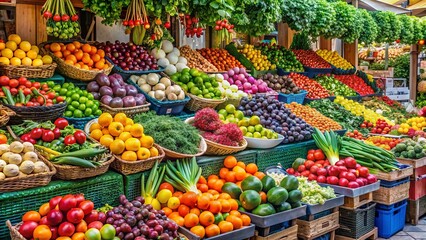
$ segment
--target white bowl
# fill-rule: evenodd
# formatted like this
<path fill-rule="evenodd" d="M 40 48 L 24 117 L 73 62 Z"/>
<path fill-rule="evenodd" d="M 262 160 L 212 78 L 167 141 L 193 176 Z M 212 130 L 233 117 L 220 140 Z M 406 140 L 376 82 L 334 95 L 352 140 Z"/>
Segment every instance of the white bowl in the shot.
<path fill-rule="evenodd" d="M 282 135 L 278 134 L 278 139 L 266 139 L 258 138 L 244 137 L 246 140 L 248 144 L 247 147 L 249 148 L 266 149 L 273 148 L 280 144 L 283 140 L 284 138 Z"/>

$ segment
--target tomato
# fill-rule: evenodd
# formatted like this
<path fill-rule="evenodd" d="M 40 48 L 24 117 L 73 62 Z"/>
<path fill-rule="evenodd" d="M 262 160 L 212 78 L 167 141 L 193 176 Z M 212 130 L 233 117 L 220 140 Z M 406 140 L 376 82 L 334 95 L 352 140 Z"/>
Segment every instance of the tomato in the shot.
<path fill-rule="evenodd" d="M 340 185 L 338 186 L 347 187 L 349 183 L 349 181 L 348 180 L 344 178 L 340 178 L 338 184 Z"/>
<path fill-rule="evenodd" d="M 310 153 L 309 152 L 306 159 L 309 160 L 315 160 L 314 154 Z"/>
<path fill-rule="evenodd" d="M 293 175 L 295 172 L 296 171 L 292 168 L 288 168 L 286 171 L 288 174 Z"/>
<path fill-rule="evenodd" d="M 38 225 L 34 230 L 33 234 L 33 238 L 39 240 L 50 240 L 51 236 L 52 238 L 52 233 L 47 225 Z"/>
<path fill-rule="evenodd" d="M 317 178 L 318 177 L 314 174 L 309 174 L 308 179 L 310 181 L 316 180 Z"/>
<path fill-rule="evenodd" d="M 85 239 L 88 240 L 101 240 L 101 234 L 99 230 L 95 228 L 92 228 L 87 231 L 86 231 L 85 235 Z"/>
<path fill-rule="evenodd" d="M 348 180 L 349 181 L 356 181 L 356 177 L 357 178 L 355 174 L 351 172 L 348 172 L 346 177 Z"/>
<path fill-rule="evenodd" d="M 324 160 L 325 158 L 325 157 L 324 153 L 320 150 L 319 151 L 315 151 L 314 156 L 315 160 Z"/>
<path fill-rule="evenodd" d="M 10 91 L 13 96 L 17 96 L 16 95 L 18 92 L 19 91 L 15 88 L 10 88 Z"/>
<path fill-rule="evenodd" d="M 76 200 L 77 204 L 77 208 L 81 202 L 85 201 L 85 199 L 84 194 L 75 194 L 74 196 Z"/>
<path fill-rule="evenodd" d="M 116 230 L 115 227 L 110 224 L 105 224 L 100 230 L 101 235 L 102 239 L 112 239 L 114 238 L 116 234 Z"/>
<path fill-rule="evenodd" d="M 57 102 L 60 103 L 65 101 L 65 98 L 61 96 L 58 96 L 56 99 Z"/>
<path fill-rule="evenodd" d="M 329 176 L 336 176 L 336 177 L 338 176 L 340 172 L 339 173 L 339 168 L 336 166 L 330 166 L 327 170 Z"/>
<path fill-rule="evenodd" d="M 8 86 L 9 84 L 10 79 L 6 76 L 1 76 L 0 79 L 0 85 L 3 86 Z"/>
<path fill-rule="evenodd" d="M 88 227 L 89 229 L 91 228 L 95 228 L 99 230 L 101 229 L 103 225 L 102 222 L 98 221 L 94 221 L 90 223 L 89 223 Z"/>
<path fill-rule="evenodd" d="M 98 221 L 99 218 L 98 211 L 94 210 L 92 210 L 91 213 L 87 214 L 86 215 L 84 220 L 89 224 L 92 222 L 97 221 Z"/>
<path fill-rule="evenodd" d="M 63 216 L 62 212 L 56 209 L 53 209 L 52 211 L 51 209 L 47 215 L 46 214 L 47 220 L 51 226 L 55 226 L 59 225 L 62 221 L 63 220 Z"/>
<path fill-rule="evenodd" d="M 317 182 L 322 183 L 326 183 L 326 177 L 322 175 L 321 175 L 317 177 Z"/>
<path fill-rule="evenodd" d="M 36 100 L 38 104 L 39 103 L 41 106 L 45 104 L 45 99 L 41 96 L 37 96 Z"/>
<path fill-rule="evenodd" d="M 39 222 L 41 218 L 40 212 L 39 214 L 37 211 L 29 211 L 27 212 L 23 215 L 22 220 L 23 222 L 30 221 Z"/>
<path fill-rule="evenodd" d="M 339 179 L 335 176 L 331 176 L 327 177 L 327 182 L 328 184 L 337 185 L 339 181 Z"/>
<path fill-rule="evenodd" d="M 12 88 L 15 88 L 19 86 L 19 81 L 15 79 L 11 79 L 9 82 L 9 86 Z"/>
<path fill-rule="evenodd" d="M 41 138 L 43 134 L 43 129 L 39 128 L 35 128 L 33 129 L 32 129 L 30 133 L 30 137 L 37 140 Z"/>
<path fill-rule="evenodd" d="M 71 209 L 71 208 L 75 208 L 77 206 L 77 202 L 74 196 L 70 194 L 66 195 L 61 199 L 61 200 L 58 205 L 59 205 L 59 209 L 64 212 L 65 212 Z"/>
<path fill-rule="evenodd" d="M 351 157 L 348 157 L 344 159 L 346 167 L 354 169 L 356 167 L 356 163 L 357 164 L 355 159 Z"/>
<path fill-rule="evenodd" d="M 297 170 L 299 171 L 297 172 L 302 172 L 306 170 L 306 167 L 304 165 L 300 165 Z"/>
<path fill-rule="evenodd" d="M 47 95 L 47 98 L 50 99 L 54 99 L 56 96 L 57 95 L 53 92 L 49 92 Z"/>
<path fill-rule="evenodd" d="M 310 175 L 310 171 L 308 170 L 303 171 L 301 172 L 301 176 L 308 177 Z"/>
<path fill-rule="evenodd" d="M 21 225 L 19 229 L 19 233 L 27 239 L 32 238 L 34 230 L 35 230 L 38 225 L 38 223 L 34 221 L 26 221 Z"/>
<path fill-rule="evenodd" d="M 86 139 L 86 135 L 83 131 L 79 130 L 77 130 L 74 134 L 75 139 L 77 142 L 77 143 L 81 144 L 85 143 Z"/>
<path fill-rule="evenodd" d="M 310 167 L 310 171 L 312 174 L 316 174 L 318 169 L 320 168 L 316 165 Z"/>
<path fill-rule="evenodd" d="M 28 80 L 26 79 L 28 78 L 23 77 L 19 77 L 21 78 L 18 78 L 19 85 L 25 85 Z"/>
<path fill-rule="evenodd" d="M 90 214 L 94 208 L 94 204 L 93 202 L 89 200 L 84 200 L 86 201 L 81 202 L 78 207 L 82 209 L 84 213 L 84 215 Z"/>
<path fill-rule="evenodd" d="M 308 151 L 308 154 L 314 154 L 316 152 L 314 151 L 316 150 L 312 149 Z"/>
<path fill-rule="evenodd" d="M 56 127 L 57 127 L 62 130 L 67 126 L 69 125 L 68 121 L 64 118 L 60 118 L 56 119 L 54 123 Z"/>
<path fill-rule="evenodd" d="M 74 234 L 75 230 L 75 226 L 71 223 L 67 222 L 62 222 L 58 228 L 59 237 L 60 236 L 72 236 Z"/>
<path fill-rule="evenodd" d="M 66 146 L 71 145 L 76 143 L 76 140 L 74 136 L 73 135 L 69 135 L 64 138 L 64 143 Z"/>
<path fill-rule="evenodd" d="M 3 144 L 7 143 L 7 136 L 3 134 L 0 134 L 0 144 Z"/>
<path fill-rule="evenodd" d="M 84 213 L 82 209 L 78 208 L 71 208 L 67 213 L 67 220 L 72 223 L 76 224 L 80 223 L 83 219 L 84 217 Z"/>
<path fill-rule="evenodd" d="M 367 177 L 369 174 L 369 169 L 365 167 L 361 167 L 357 169 L 359 173 L 359 176 L 362 177 L 367 178 Z"/>
<path fill-rule="evenodd" d="M 55 128 L 53 131 L 54 135 L 55 140 L 56 139 L 60 138 L 61 134 L 61 133 L 59 128 Z"/>
<path fill-rule="evenodd" d="M 45 142 L 52 142 L 55 138 L 55 136 L 52 130 L 43 130 L 42 139 Z"/>
<path fill-rule="evenodd" d="M 327 176 L 327 170 L 324 168 L 319 168 L 317 171 L 317 175 L 326 176 Z"/>

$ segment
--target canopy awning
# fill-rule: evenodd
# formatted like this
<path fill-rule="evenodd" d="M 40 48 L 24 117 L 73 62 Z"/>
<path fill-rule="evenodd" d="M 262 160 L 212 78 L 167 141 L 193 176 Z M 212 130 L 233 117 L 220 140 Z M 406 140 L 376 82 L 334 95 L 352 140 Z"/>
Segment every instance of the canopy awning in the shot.
<path fill-rule="evenodd" d="M 396 6 L 393 5 L 382 1 L 374 0 L 358 0 L 358 7 L 370 11 L 389 11 L 393 12 L 397 14 L 407 14 L 411 12 L 411 10 Z M 393 1 L 397 2 L 399 1 L 393 0 L 387 0 L 389 1 Z M 353 2 L 349 0 L 348 2 Z"/>
<path fill-rule="evenodd" d="M 412 11 L 413 15 L 418 16 L 425 16 L 426 14 L 426 1 L 424 0 L 421 1 L 406 8 L 409 9 Z"/>

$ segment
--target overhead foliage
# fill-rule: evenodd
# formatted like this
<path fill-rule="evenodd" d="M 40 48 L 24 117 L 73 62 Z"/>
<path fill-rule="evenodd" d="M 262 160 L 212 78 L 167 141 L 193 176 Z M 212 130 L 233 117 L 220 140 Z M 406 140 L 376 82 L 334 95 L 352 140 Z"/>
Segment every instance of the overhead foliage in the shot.
<path fill-rule="evenodd" d="M 420 40 L 423 39 L 424 39 L 422 30 L 423 24 L 422 26 L 423 20 L 413 16 L 410 17 L 413 19 L 413 43 L 415 43 Z"/>
<path fill-rule="evenodd" d="M 401 31 L 399 38 L 401 43 L 406 44 L 411 44 L 416 42 L 418 41 L 414 39 L 414 21 L 411 17 L 404 14 L 400 15 L 397 16 L 397 17 L 402 26 Z"/>
<path fill-rule="evenodd" d="M 393 42 L 399 38 L 401 31 L 401 24 L 398 19 L 398 18 L 395 13 L 387 11 L 375 11 L 377 12 L 372 12 L 372 15 L 375 20 L 377 25 L 378 25 L 379 33 L 375 41 L 381 43 L 389 43 Z"/>
<path fill-rule="evenodd" d="M 316 20 L 316 16 L 315 9 L 317 9 L 316 4 L 317 6 L 317 0 L 281 0 L 282 4 L 281 5 L 282 16 L 282 20 L 288 24 L 290 28 L 296 31 L 300 31 L 302 30 L 310 32 L 313 24 Z"/>
<path fill-rule="evenodd" d="M 335 10 L 335 20 L 331 25 L 329 31 L 328 31 L 323 35 L 327 38 L 340 38 L 345 35 L 345 34 L 348 30 L 349 29 L 353 30 L 353 23 L 355 20 L 355 9 L 353 6 L 349 5 L 345 2 L 339 1 L 340 2 L 335 2 L 331 3 L 331 4 Z M 356 31 L 355 34 L 357 34 Z"/>
<path fill-rule="evenodd" d="M 363 9 L 357 9 L 356 19 L 361 19 L 360 33 L 359 42 L 361 42 L 365 44 L 370 44 L 376 39 L 378 32 L 378 27 L 372 16 L 369 14 L 367 10 Z"/>
<path fill-rule="evenodd" d="M 334 8 L 325 0 L 318 0 L 317 3 L 315 11 L 315 17 L 311 27 L 308 31 L 307 29 L 308 34 L 313 37 L 318 37 L 324 34 L 325 33 L 330 31 L 331 24 L 335 21 L 336 14 Z"/>
<path fill-rule="evenodd" d="M 348 5 L 348 13 L 352 19 L 355 19 L 351 22 L 349 22 L 346 28 L 346 32 L 340 37 L 347 43 L 351 43 L 353 42 L 360 37 L 361 28 L 363 23 L 363 19 L 357 18 L 357 9 L 351 5 Z"/>

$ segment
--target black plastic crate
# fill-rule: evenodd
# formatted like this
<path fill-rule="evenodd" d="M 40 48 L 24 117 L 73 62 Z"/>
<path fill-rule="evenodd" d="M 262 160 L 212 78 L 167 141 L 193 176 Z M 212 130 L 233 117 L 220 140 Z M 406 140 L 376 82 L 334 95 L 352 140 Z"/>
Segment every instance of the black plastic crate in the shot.
<path fill-rule="evenodd" d="M 368 203 L 358 208 L 353 210 L 340 207 L 339 212 L 339 218 L 340 228 L 336 230 L 336 234 L 339 235 L 357 239 L 358 238 L 373 230 L 374 226 L 375 226 L 374 222 L 375 218 L 375 209 L 376 203 Z"/>

